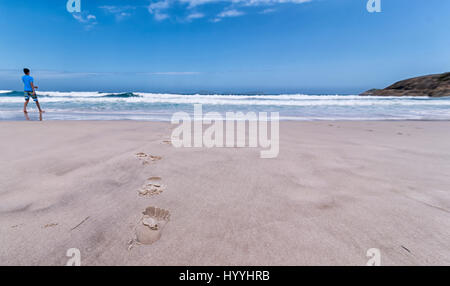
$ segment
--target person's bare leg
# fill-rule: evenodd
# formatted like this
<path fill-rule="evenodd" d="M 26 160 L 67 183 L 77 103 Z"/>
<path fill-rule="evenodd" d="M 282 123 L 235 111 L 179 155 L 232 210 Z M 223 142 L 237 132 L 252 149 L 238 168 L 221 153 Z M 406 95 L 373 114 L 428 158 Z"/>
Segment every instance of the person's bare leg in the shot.
<path fill-rule="evenodd" d="M 29 99 L 25 101 L 24 104 L 24 108 L 23 112 L 26 113 L 27 113 L 27 105 L 29 101 Z"/>
<path fill-rule="evenodd" d="M 35 102 L 37 107 L 38 107 L 40 113 L 46 112 L 42 110 L 38 101 L 37 101 Z"/>

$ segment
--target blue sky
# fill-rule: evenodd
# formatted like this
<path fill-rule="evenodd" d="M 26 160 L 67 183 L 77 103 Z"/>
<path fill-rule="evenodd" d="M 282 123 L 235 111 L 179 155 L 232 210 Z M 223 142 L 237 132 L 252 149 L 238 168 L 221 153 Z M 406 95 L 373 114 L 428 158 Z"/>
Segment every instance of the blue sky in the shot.
<path fill-rule="evenodd" d="M 81 0 L 81 13 L 69 13 L 66 9 L 66 0 L 0 0 L 0 89 L 21 89 L 20 72 L 23 67 L 30 67 L 41 90 L 185 92 L 256 92 L 273 93 L 292 92 L 315 93 L 356 93 L 374 87 L 383 87 L 397 80 L 419 75 L 450 71 L 450 0 L 381 0 L 382 13 L 369 13 L 366 8 L 367 0 L 188 0 Z"/>

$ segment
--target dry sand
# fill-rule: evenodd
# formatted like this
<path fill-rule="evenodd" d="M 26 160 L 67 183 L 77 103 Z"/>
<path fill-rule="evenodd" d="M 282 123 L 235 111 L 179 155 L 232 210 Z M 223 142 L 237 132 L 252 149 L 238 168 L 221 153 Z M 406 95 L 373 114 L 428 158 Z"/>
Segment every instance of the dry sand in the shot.
<path fill-rule="evenodd" d="M 259 159 L 259 150 L 250 148 L 175 148 L 163 141 L 168 140 L 173 126 L 167 123 L 135 122 L 0 122 L 0 173 L 0 265 L 64 265 L 68 259 L 65 255 L 68 248 L 80 248 L 82 265 L 366 265 L 368 248 L 380 248 L 382 265 L 450 265 L 450 122 L 282 122 L 280 130 L 280 155 L 274 159 Z M 144 210 L 151 205 L 170 210 L 171 218 L 162 231 L 162 237 L 151 245 L 137 245 L 128 251 L 128 244 Z M 162 189 L 140 196 L 137 191 L 146 184 L 149 177 L 161 177 Z M 135 157 L 138 152 L 159 156 L 143 164 L 146 159 Z"/>

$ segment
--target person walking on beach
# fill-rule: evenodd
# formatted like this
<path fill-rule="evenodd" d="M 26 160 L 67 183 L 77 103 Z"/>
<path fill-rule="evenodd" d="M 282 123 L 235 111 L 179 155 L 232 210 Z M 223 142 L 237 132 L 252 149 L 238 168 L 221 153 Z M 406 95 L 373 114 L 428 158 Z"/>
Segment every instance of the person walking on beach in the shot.
<path fill-rule="evenodd" d="M 44 113 L 43 112 L 38 101 L 38 99 L 35 90 L 38 89 L 38 86 L 35 86 L 33 77 L 30 76 L 30 71 L 27 67 L 23 69 L 25 75 L 21 78 L 24 84 L 24 88 L 25 100 L 23 113 L 27 113 L 27 106 L 31 96 L 36 105 L 39 110 L 40 113 Z"/>

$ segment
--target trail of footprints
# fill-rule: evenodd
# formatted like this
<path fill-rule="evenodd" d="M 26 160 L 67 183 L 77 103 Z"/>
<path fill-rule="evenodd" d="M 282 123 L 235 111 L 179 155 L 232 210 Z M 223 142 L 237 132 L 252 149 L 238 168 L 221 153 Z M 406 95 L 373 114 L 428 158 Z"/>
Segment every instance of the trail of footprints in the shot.
<path fill-rule="evenodd" d="M 161 238 L 162 232 L 170 217 L 170 213 L 168 210 L 152 206 L 149 206 L 143 211 L 140 219 L 134 229 L 134 238 L 128 242 L 128 249 L 131 250 L 135 245 L 144 244 L 148 245 L 152 244 Z M 167 187 L 161 183 L 162 179 L 163 178 L 154 176 L 147 179 L 146 183 L 137 191 L 140 197 L 150 197 L 161 194 Z M 159 156 L 155 156 L 141 152 L 139 152 L 135 156 L 146 165 L 153 161 L 158 161 L 163 158 Z"/>

